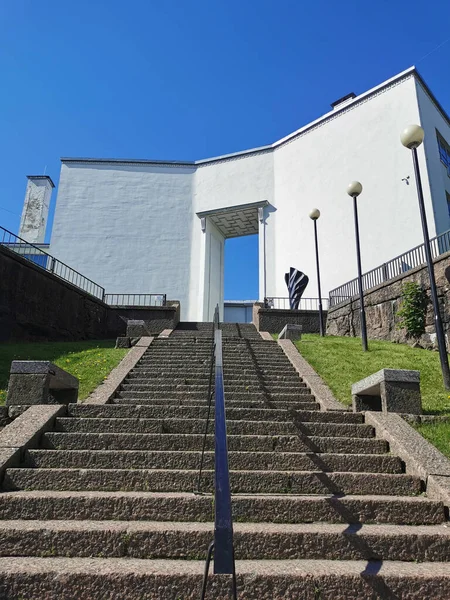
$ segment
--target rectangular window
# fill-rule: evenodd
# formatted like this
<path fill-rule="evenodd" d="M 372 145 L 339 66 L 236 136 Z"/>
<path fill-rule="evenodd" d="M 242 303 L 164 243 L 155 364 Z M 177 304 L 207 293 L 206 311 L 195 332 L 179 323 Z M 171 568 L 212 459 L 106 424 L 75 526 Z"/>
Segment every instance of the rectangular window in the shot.
<path fill-rule="evenodd" d="M 439 149 L 440 159 L 443 164 L 447 167 L 447 172 L 450 178 L 450 146 L 438 131 L 436 129 L 437 140 Z"/>

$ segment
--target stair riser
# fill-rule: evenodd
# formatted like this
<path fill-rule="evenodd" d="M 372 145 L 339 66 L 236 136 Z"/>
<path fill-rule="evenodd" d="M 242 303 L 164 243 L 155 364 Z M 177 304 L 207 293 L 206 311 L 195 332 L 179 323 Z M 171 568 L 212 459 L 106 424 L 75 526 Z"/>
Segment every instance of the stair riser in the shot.
<path fill-rule="evenodd" d="M 203 433 L 205 428 L 205 420 L 184 418 L 160 419 L 99 419 L 57 418 L 56 423 L 57 431 L 74 432 L 95 432 L 142 433 Z M 301 432 L 298 432 L 297 427 L 288 422 L 266 421 L 235 421 L 227 419 L 227 433 L 231 435 L 280 435 L 295 434 L 313 436 L 367 438 L 373 437 L 373 428 L 363 425 L 324 423 L 317 423 L 311 422 L 302 424 Z"/>
<path fill-rule="evenodd" d="M 304 398 L 309 400 L 314 399 L 307 388 L 300 388 L 295 393 L 271 392 L 250 393 L 246 392 L 228 392 L 225 384 L 225 394 L 226 400 L 233 400 L 264 401 L 267 397 L 276 401 L 294 401 L 300 398 Z M 124 390 L 116 393 L 116 397 L 123 398 L 132 398 L 137 400 L 142 399 L 161 398 L 161 395 L 167 395 L 171 399 L 201 399 L 205 400 L 207 397 L 207 390 L 204 392 L 180 392 L 174 391 L 170 392 L 146 391 L 130 391 Z"/>
<path fill-rule="evenodd" d="M 259 493 L 306 494 L 342 493 L 360 495 L 412 495 L 421 493 L 420 481 L 407 475 L 370 474 L 348 473 L 301 473 L 246 471 L 233 471 L 229 473 L 232 493 Z M 5 474 L 4 485 L 5 490 L 28 489 L 66 490 L 137 491 L 188 492 L 196 488 L 198 471 L 122 471 L 118 470 L 32 469 L 8 469 Z M 205 471 L 202 477 L 202 489 L 211 493 L 213 489 L 213 471 Z"/>
<path fill-rule="evenodd" d="M 143 391 L 148 392 L 153 395 L 156 394 L 188 393 L 189 394 L 194 393 L 207 394 L 209 388 L 208 381 L 202 384 L 165 384 L 143 380 L 131 381 L 123 383 L 120 387 L 120 391 Z M 244 381 L 238 384 L 225 380 L 225 388 L 227 394 L 234 393 L 255 394 L 268 393 L 281 393 L 293 394 L 310 393 L 310 389 L 300 382 L 294 384 L 290 383 L 286 384 L 270 385 L 256 383 L 252 384 Z"/>
<path fill-rule="evenodd" d="M 47 529 L 31 531 L 0 529 L 1 539 L 0 556 L 29 556 L 126 557 L 145 559 L 161 558 L 203 560 L 213 536 L 213 522 L 210 530 L 194 529 L 190 531 L 176 530 L 153 530 L 136 531 L 136 527 L 117 524 L 116 530 L 96 529 L 91 531 Z M 236 560 L 304 559 L 347 560 L 387 560 L 410 561 L 445 562 L 450 560 L 450 545 L 448 536 L 434 534 L 417 536 L 413 534 L 393 535 L 358 534 L 326 533 L 321 534 L 304 532 L 293 533 L 241 532 L 237 530 L 233 535 Z"/>
<path fill-rule="evenodd" d="M 113 451 L 105 452 L 88 450 L 68 452 L 67 451 L 53 452 L 44 449 L 43 451 L 29 451 L 26 461 L 27 467 L 50 468 L 129 469 L 199 469 L 201 458 L 201 452 L 141 452 L 121 452 Z M 229 452 L 229 468 L 233 470 L 284 470 L 303 471 L 314 470 L 319 468 L 326 472 L 336 471 L 345 472 L 365 472 L 402 473 L 401 461 L 397 458 L 389 456 L 312 454 L 308 455 L 292 453 L 244 453 Z M 214 453 L 208 451 L 204 457 L 204 469 L 214 469 Z"/>
<path fill-rule="evenodd" d="M 274 402 L 269 399 L 264 398 L 263 400 L 249 402 L 238 400 L 226 400 L 226 407 L 229 408 L 270 408 L 288 410 L 296 409 L 310 411 L 320 411 L 320 405 L 314 401 L 314 397 L 304 396 L 299 397 L 298 401 L 291 401 L 286 403 L 280 402 Z M 207 402 L 206 398 L 200 399 L 183 399 L 179 400 L 175 399 L 151 398 L 115 398 L 111 400 L 113 405 L 133 406 L 137 407 L 142 406 L 147 406 L 162 405 L 167 406 L 171 405 L 178 406 L 198 406 L 200 405 L 207 406 Z M 215 405 L 213 399 L 212 405 Z"/>
<path fill-rule="evenodd" d="M 69 414 L 73 416 L 95 418 L 147 418 L 206 419 L 208 412 L 208 407 L 204 407 L 152 406 L 141 407 L 131 406 L 108 405 L 104 406 L 90 406 L 80 407 L 81 410 L 71 409 Z M 243 409 L 227 407 L 227 419 L 232 420 L 241 420 L 245 419 L 250 420 L 276 421 L 283 422 L 292 420 L 287 410 L 265 409 Z M 211 409 L 211 417 L 213 418 L 215 409 Z"/>
<path fill-rule="evenodd" d="M 384 523 L 404 525 L 430 525 L 442 523 L 445 519 L 443 505 L 420 498 L 391 498 L 387 499 L 372 497 L 322 497 L 316 496 L 294 497 L 256 497 L 232 497 L 233 522 L 316 523 Z M 0 495 L 0 519 L 5 520 L 21 519 L 64 520 L 69 516 L 73 520 L 173 521 L 178 522 L 188 521 L 211 522 L 214 517 L 214 506 L 212 496 L 196 496 L 192 495 L 179 497 L 147 494 L 125 494 L 75 495 L 22 497 L 14 493 Z"/>
<path fill-rule="evenodd" d="M 50 448 L 75 450 L 84 449 L 100 450 L 104 449 L 115 450 L 155 450 L 164 451 L 193 450 L 197 451 L 202 449 L 203 435 L 138 434 L 90 433 L 46 433 L 43 439 L 44 447 Z M 308 440 L 303 441 L 296 436 L 253 436 L 228 436 L 228 451 L 301 452 L 309 451 L 341 454 L 379 454 L 386 453 L 388 448 L 386 443 L 382 440 L 338 438 L 326 438 L 312 437 Z M 212 435 L 208 435 L 206 441 L 206 448 L 210 450 L 214 449 L 214 439 Z"/>
<path fill-rule="evenodd" d="M 6 597 L 30 600 L 89 600 L 106 597 L 110 600 L 144 600 L 198 600 L 203 578 L 202 572 L 186 574 L 174 572 L 170 574 L 135 573 L 116 573 L 113 568 L 110 573 L 78 572 L 56 576 L 49 564 L 48 570 L 42 569 L 31 577 L 27 572 L 1 575 L 0 585 Z M 245 590 L 245 599 L 271 600 L 286 598 L 312 600 L 360 600 L 364 598 L 374 598 L 374 589 L 388 590 L 392 598 L 404 598 L 410 600 L 419 600 L 450 597 L 450 576 L 435 577 L 431 573 L 429 577 L 403 576 L 386 576 L 382 577 L 366 572 L 362 578 L 344 573 L 313 576 L 310 572 L 295 574 L 265 574 L 257 571 L 251 575 L 239 575 L 238 569 L 237 590 Z M 232 597 L 230 576 L 210 575 L 207 591 L 210 598 L 225 600 Z M 315 590 L 321 591 L 319 597 Z"/>

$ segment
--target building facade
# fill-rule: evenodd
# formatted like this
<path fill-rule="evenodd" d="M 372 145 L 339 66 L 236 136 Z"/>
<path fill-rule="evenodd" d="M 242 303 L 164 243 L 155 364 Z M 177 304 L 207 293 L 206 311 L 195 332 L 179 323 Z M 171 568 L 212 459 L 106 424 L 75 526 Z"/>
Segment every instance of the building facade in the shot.
<path fill-rule="evenodd" d="M 313 226 L 308 214 L 313 206 L 322 212 L 318 223 L 323 295 L 356 275 L 352 201 L 345 192 L 349 181 L 360 180 L 364 191 L 358 199 L 363 270 L 367 271 L 422 242 L 422 235 L 411 155 L 400 143 L 399 134 L 409 123 L 420 123 L 426 132 L 419 154 L 431 238 L 450 228 L 450 120 L 414 67 L 359 96 L 351 95 L 333 104 L 330 112 L 288 136 L 268 146 L 196 162 L 63 158 L 49 253 L 105 287 L 108 293 L 166 293 L 168 298 L 180 300 L 183 320 L 211 320 L 216 303 L 223 307 L 224 245 L 226 238 L 255 234 L 259 235 L 259 298 L 288 295 L 283 275 L 293 265 L 311 278 L 304 296 L 317 296 Z"/>

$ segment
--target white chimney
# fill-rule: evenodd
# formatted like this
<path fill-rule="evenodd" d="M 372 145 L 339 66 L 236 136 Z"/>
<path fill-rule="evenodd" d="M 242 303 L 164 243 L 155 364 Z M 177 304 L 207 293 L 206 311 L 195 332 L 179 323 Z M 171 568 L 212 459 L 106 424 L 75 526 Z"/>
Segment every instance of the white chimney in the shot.
<path fill-rule="evenodd" d="M 41 176 L 27 176 L 28 180 L 26 191 L 19 232 L 19 237 L 30 243 L 37 244 L 44 243 L 48 215 L 52 190 L 55 186 L 51 178 L 45 174 Z"/>

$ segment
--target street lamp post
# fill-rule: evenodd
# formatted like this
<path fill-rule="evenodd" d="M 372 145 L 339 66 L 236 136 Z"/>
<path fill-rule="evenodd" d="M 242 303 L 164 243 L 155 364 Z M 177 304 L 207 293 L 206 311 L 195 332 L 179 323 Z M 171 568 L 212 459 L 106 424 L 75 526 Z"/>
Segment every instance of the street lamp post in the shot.
<path fill-rule="evenodd" d="M 440 312 L 432 257 L 423 194 L 417 151 L 424 138 L 424 130 L 418 125 L 410 125 L 404 129 L 401 135 L 401 143 L 407 148 L 412 150 L 412 154 L 416 183 L 423 234 L 425 253 L 429 275 L 431 296 L 435 319 L 435 328 L 438 345 L 442 374 L 445 388 L 450 390 L 450 372 L 444 331 Z"/>
<path fill-rule="evenodd" d="M 358 281 L 360 301 L 360 318 L 361 330 L 362 346 L 364 351 L 368 350 L 367 334 L 366 319 L 364 303 L 364 298 L 362 278 L 361 258 L 360 247 L 359 230 L 357 204 L 357 198 L 361 193 L 363 189 L 361 183 L 357 181 L 352 181 L 347 188 L 347 194 L 353 198 L 356 246 L 357 255 L 358 277 Z"/>
<path fill-rule="evenodd" d="M 324 328 L 323 317 L 322 302 L 321 289 L 320 274 L 319 257 L 318 242 L 317 225 L 317 221 L 320 216 L 320 212 L 316 207 L 310 211 L 309 216 L 314 222 L 315 248 L 316 258 L 317 281 L 318 283 L 319 309 L 319 324 L 320 336 L 324 337 Z"/>

